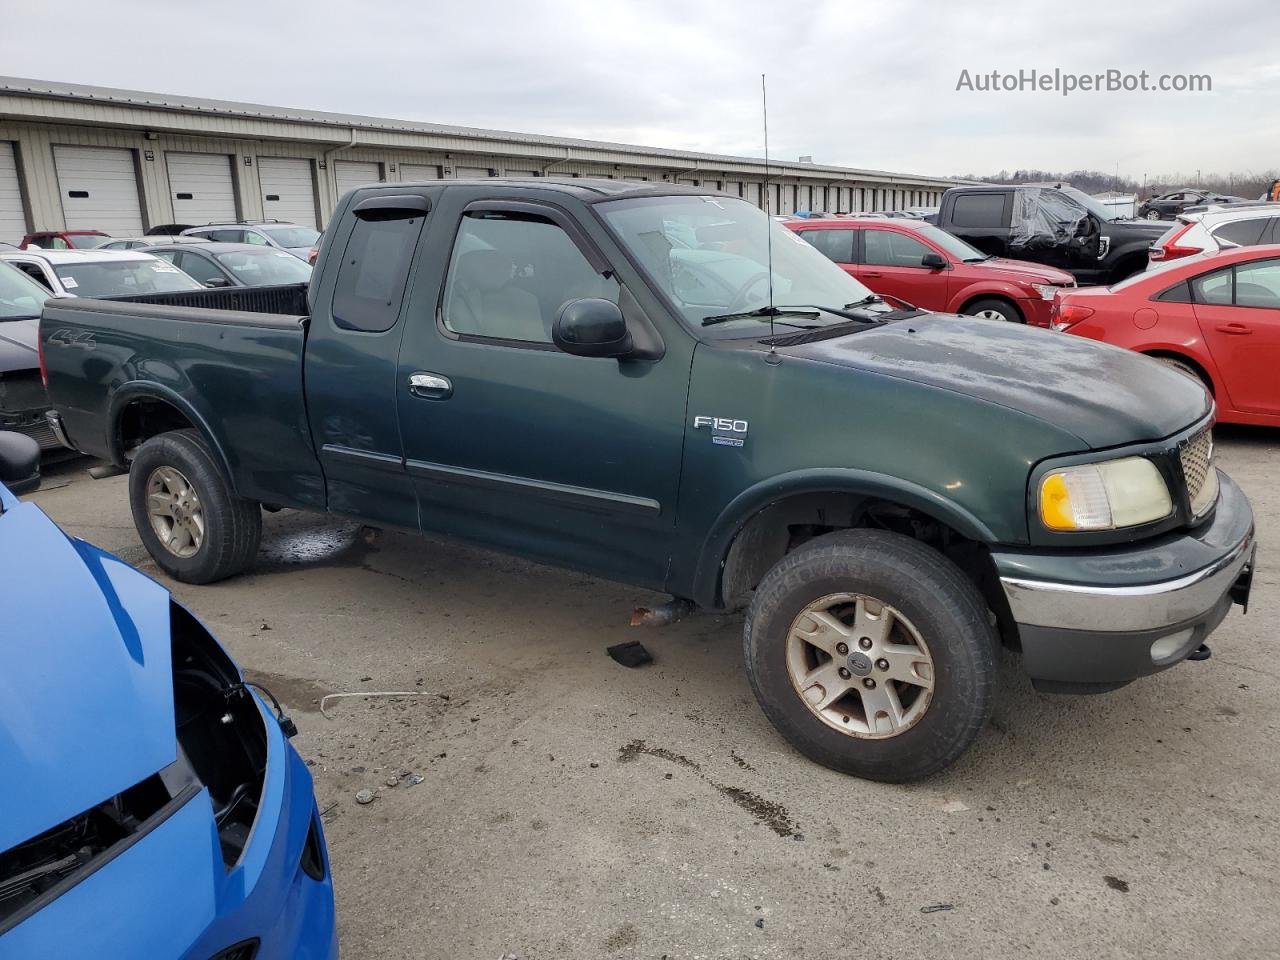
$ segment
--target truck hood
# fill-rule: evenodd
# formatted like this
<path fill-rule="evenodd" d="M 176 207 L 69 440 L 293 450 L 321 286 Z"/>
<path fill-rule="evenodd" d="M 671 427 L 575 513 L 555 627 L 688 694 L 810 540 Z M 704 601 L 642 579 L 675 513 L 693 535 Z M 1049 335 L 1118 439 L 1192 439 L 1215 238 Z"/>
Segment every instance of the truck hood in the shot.
<path fill-rule="evenodd" d="M 1139 354 L 1096 342 L 1011 323 L 931 314 L 888 323 L 881 327 L 839 337 L 778 349 L 781 353 L 862 370 L 968 395 L 1032 416 L 1078 437 L 1088 448 L 1099 449 L 1167 437 L 1206 415 L 1211 405 L 1206 391 L 1169 367 Z"/>
<path fill-rule="evenodd" d="M 0 851 L 29 839 L 142 781 L 176 759 L 168 592 L 110 555 L 64 535 L 34 504 L 20 502 L 0 486 L 0 700 Z"/>
<path fill-rule="evenodd" d="M 37 339 L 39 318 L 30 319 L 0 321 L 0 374 L 38 367 Z"/>
<path fill-rule="evenodd" d="M 1154 241 L 1169 229 L 1169 221 L 1152 221 L 1133 219 L 1131 220 L 1117 220 L 1107 221 L 1103 223 L 1102 233 L 1114 239 L 1133 239 L 1148 238 Z"/>

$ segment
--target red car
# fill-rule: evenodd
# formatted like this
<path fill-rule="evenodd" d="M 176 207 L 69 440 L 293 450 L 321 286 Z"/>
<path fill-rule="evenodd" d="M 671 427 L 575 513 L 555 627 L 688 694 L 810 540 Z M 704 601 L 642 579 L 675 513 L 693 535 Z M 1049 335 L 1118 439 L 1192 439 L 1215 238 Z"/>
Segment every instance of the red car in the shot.
<path fill-rule="evenodd" d="M 50 250 L 61 249 L 88 249 L 95 248 L 112 239 L 111 235 L 95 230 L 65 230 L 61 231 L 44 231 L 26 235 L 20 245 L 20 249 L 27 249 L 32 246 Z"/>
<path fill-rule="evenodd" d="M 1200 379 L 1215 397 L 1219 421 L 1280 427 L 1280 245 L 1236 248 L 1184 258 L 1154 266 L 1111 287 L 1088 287 L 1060 294 L 1053 306 L 1053 328 L 1119 346 L 1157 357 Z"/>
<path fill-rule="evenodd" d="M 877 294 L 892 296 L 931 311 L 958 313 L 1047 327 L 1052 300 L 1059 289 L 1076 285 L 1071 273 L 1031 262 L 991 257 L 927 222 L 907 219 L 843 218 L 789 221 L 785 224 Z"/>

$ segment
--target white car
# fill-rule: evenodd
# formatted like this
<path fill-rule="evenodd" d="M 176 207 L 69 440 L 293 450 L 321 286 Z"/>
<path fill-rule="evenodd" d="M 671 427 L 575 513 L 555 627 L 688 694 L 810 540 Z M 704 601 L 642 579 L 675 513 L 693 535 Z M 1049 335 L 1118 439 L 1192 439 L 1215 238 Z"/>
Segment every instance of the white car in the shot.
<path fill-rule="evenodd" d="M 1280 243 L 1280 203 L 1257 203 L 1253 204 L 1208 210 L 1203 212 L 1178 214 L 1170 228 L 1151 245 L 1148 259 L 1155 264 L 1207 252 L 1215 252 L 1225 248 Z"/>
<path fill-rule="evenodd" d="M 0 259 L 28 275 L 50 291 L 56 297 L 108 297 L 149 294 L 204 289 L 202 285 L 170 263 L 149 254 L 136 251 L 72 250 L 28 250 L 0 251 Z"/>

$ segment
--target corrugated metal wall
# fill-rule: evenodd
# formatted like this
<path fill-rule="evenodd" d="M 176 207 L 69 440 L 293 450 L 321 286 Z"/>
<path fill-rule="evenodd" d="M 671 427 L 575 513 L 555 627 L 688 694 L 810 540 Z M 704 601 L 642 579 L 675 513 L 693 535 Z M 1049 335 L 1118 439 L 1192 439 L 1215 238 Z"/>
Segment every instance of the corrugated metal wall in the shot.
<path fill-rule="evenodd" d="M 378 164 L 387 182 L 405 179 L 424 179 L 430 172 L 448 179 L 466 176 L 523 176 L 598 177 L 636 181 L 693 181 L 710 190 L 724 190 L 761 205 L 769 201 L 770 213 L 787 213 L 806 208 L 836 212 L 895 209 L 907 205 L 936 205 L 945 186 L 904 189 L 815 168 L 812 177 L 797 172 L 794 164 L 775 173 L 766 192 L 763 174 L 727 170 L 681 169 L 657 152 L 651 157 L 621 157 L 617 163 L 576 159 L 553 160 L 533 152 L 547 147 L 523 142 L 515 135 L 510 143 L 488 145 L 492 152 L 476 153 L 476 143 L 461 137 L 439 137 L 440 149 L 412 150 L 399 145 L 408 136 L 393 132 L 360 131 L 360 145 L 354 147 L 295 139 L 245 139 L 228 134 L 264 130 L 261 123 L 237 118 L 211 117 L 204 121 L 209 133 L 197 135 L 198 116 L 169 119 L 169 126 L 189 123 L 194 132 L 162 132 L 91 125 L 98 111 L 102 120 L 119 122 L 118 109 L 50 100 L 44 103 L 45 115 L 52 119 L 76 119 L 77 123 L 0 121 L 0 143 L 10 142 L 20 189 L 0 184 L 0 220 L 12 231 L 21 223 L 29 230 L 62 229 L 66 225 L 54 160 L 54 147 L 112 147 L 130 151 L 136 166 L 143 227 L 175 222 L 174 196 L 165 165 L 166 153 L 194 153 L 227 156 L 231 165 L 237 216 L 255 220 L 266 216 L 258 168 L 262 158 L 309 160 L 316 176 L 316 205 L 321 227 L 332 212 L 341 194 L 337 175 L 339 162 Z M 334 131 L 306 124 L 277 124 L 281 136 L 332 138 Z"/>

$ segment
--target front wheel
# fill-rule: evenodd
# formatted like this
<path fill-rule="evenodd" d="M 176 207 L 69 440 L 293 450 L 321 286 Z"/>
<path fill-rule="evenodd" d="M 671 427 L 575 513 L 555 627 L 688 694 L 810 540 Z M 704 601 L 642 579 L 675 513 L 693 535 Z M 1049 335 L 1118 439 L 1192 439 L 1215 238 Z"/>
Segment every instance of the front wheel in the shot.
<path fill-rule="evenodd" d="M 1162 219 L 1161 213 L 1155 209 L 1149 209 L 1145 215 L 1145 219 L 1151 221 L 1157 221 Z"/>
<path fill-rule="evenodd" d="M 201 584 L 225 578 L 248 568 L 256 554 L 261 532 L 261 516 L 258 504 L 237 496 L 204 439 L 195 430 L 180 430 L 154 436 L 141 446 L 130 466 L 129 483 L 130 504 L 136 528 L 145 547 L 160 568 L 179 581 Z"/>
<path fill-rule="evenodd" d="M 781 734 L 805 756 L 832 769 L 873 780 L 900 782 L 925 778 L 949 766 L 973 743 L 993 708 L 996 640 L 986 614 L 986 605 L 971 582 L 953 563 L 931 548 L 902 535 L 876 530 L 847 530 L 816 538 L 788 555 L 769 572 L 759 586 L 745 620 L 744 645 L 748 676 L 762 709 Z"/>
<path fill-rule="evenodd" d="M 1015 306 L 1010 302 L 995 298 L 988 298 L 976 301 L 968 305 L 961 311 L 963 314 L 985 319 L 1008 322 L 1023 323 L 1024 319 Z"/>

